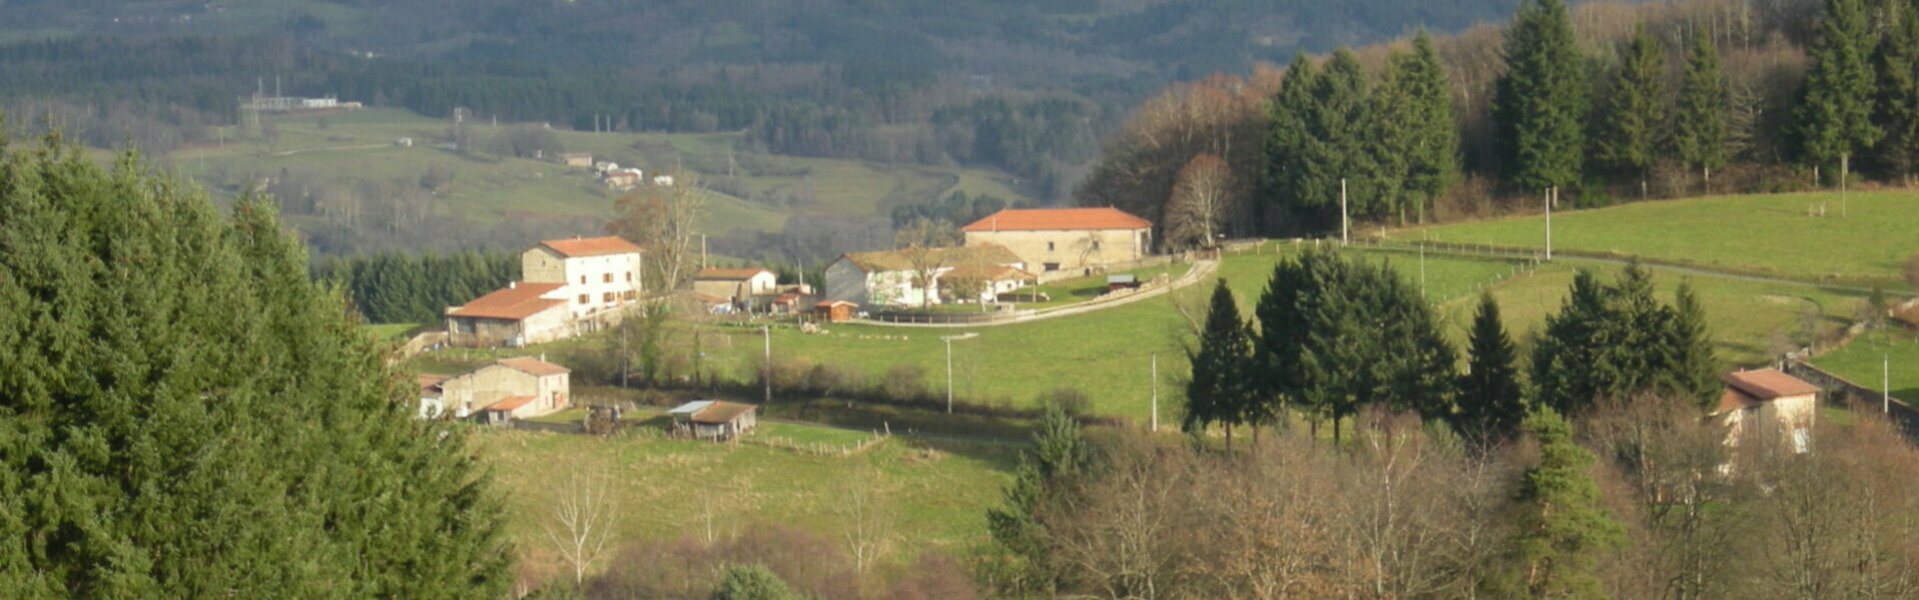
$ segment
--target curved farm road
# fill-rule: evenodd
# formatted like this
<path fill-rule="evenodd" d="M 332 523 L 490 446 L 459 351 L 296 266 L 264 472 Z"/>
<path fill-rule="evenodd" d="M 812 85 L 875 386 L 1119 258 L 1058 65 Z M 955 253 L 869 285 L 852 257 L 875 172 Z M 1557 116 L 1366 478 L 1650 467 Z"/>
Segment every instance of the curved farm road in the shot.
<path fill-rule="evenodd" d="M 1000 321 L 967 323 L 902 323 L 863 319 L 854 321 L 859 324 L 894 327 L 937 328 L 969 328 L 988 327 L 1030 322 L 1085 313 L 1129 304 L 1161 296 L 1200 281 L 1214 273 L 1218 265 L 1218 259 L 1203 259 L 1195 261 L 1190 269 L 1178 279 L 1165 286 L 1110 300 L 1095 300 L 1052 309 Z"/>

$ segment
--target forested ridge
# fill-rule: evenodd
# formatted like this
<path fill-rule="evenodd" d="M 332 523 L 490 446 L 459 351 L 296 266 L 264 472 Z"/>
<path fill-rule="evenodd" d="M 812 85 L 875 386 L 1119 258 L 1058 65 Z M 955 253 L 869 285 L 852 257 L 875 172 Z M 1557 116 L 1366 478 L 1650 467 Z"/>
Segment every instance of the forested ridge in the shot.
<path fill-rule="evenodd" d="M 1239 236 L 1338 233 L 1343 199 L 1350 218 L 1363 223 L 1401 224 L 1539 209 L 1549 192 L 1561 206 L 1586 207 L 1653 198 L 1850 186 L 1908 184 L 1915 174 L 1915 114 L 1919 114 L 1913 49 L 1919 37 L 1919 9 L 1909 0 L 1694 0 L 1665 3 L 1588 3 L 1573 7 L 1560 0 L 1526 0 L 1508 23 L 1446 36 L 1424 32 L 1390 44 L 1295 56 L 1289 66 L 1175 84 L 1145 102 L 1107 146 L 1074 194 L 1081 205 L 1118 205 L 1160 222 L 1165 240 L 1176 245 L 1199 243 L 1186 233 L 1217 222 Z M 1217 208 L 1196 212 L 1181 194 L 1183 166 L 1210 155 L 1228 164 Z"/>

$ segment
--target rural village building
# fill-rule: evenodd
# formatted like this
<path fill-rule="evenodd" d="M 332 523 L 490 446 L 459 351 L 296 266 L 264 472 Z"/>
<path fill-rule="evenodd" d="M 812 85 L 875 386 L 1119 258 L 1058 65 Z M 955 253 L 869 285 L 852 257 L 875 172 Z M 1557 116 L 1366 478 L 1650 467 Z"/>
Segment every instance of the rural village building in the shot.
<path fill-rule="evenodd" d="M 640 278 L 641 248 L 619 237 L 577 238 L 546 241 L 522 254 L 522 281 L 510 282 L 507 287 L 445 311 L 449 345 L 473 347 L 505 346 L 515 347 L 567 338 L 617 321 L 626 308 L 639 300 L 644 288 Z"/>
<path fill-rule="evenodd" d="M 719 441 L 729 440 L 756 427 L 756 406 L 752 405 L 722 401 L 693 401 L 672 409 L 669 413 L 676 430 L 700 439 Z"/>
<path fill-rule="evenodd" d="M 438 409 L 433 416 L 461 418 L 477 415 L 482 422 L 497 423 L 512 419 L 534 417 L 562 410 L 568 406 L 570 389 L 569 369 L 534 357 L 517 357 L 503 360 L 454 376 L 421 375 L 423 392 L 422 413 L 427 413 L 428 403 L 425 398 L 429 386 L 439 393 Z"/>
<path fill-rule="evenodd" d="M 1743 439 L 1756 435 L 1775 436 L 1801 453 L 1809 450 L 1811 429 L 1816 413 L 1819 387 L 1773 368 L 1729 373 L 1722 376 L 1727 385 L 1712 416 L 1728 427 L 1726 444 L 1735 446 Z"/>
<path fill-rule="evenodd" d="M 742 302 L 757 296 L 775 294 L 777 287 L 777 277 L 772 271 L 754 268 L 733 269 L 715 268 L 704 268 L 693 275 L 693 289 L 698 293 L 716 297 L 727 298 L 736 302 Z"/>
<path fill-rule="evenodd" d="M 825 300 L 843 301 L 866 307 L 897 306 L 908 307 L 941 302 L 940 278 L 957 268 L 965 268 L 961 275 L 991 272 L 999 276 L 1009 272 L 989 269 L 996 267 L 1009 267 L 1014 271 L 1021 271 L 1025 266 L 1019 257 L 1004 247 L 988 243 L 961 247 L 855 253 L 844 254 L 826 268 Z M 922 286 L 917 268 L 930 267 L 931 280 Z M 917 258 L 916 252 L 924 252 L 923 258 Z"/>
<path fill-rule="evenodd" d="M 594 161 L 594 156 L 590 153 L 564 153 L 559 155 L 559 161 L 563 166 L 573 167 L 592 168 Z"/>
<path fill-rule="evenodd" d="M 1010 249 L 1029 270 L 1040 272 L 1083 270 L 1139 260 L 1146 257 L 1151 247 L 1151 222 L 1114 208 L 1094 208 L 1026 209 L 1002 210 L 963 227 L 966 246 L 995 245 Z"/>

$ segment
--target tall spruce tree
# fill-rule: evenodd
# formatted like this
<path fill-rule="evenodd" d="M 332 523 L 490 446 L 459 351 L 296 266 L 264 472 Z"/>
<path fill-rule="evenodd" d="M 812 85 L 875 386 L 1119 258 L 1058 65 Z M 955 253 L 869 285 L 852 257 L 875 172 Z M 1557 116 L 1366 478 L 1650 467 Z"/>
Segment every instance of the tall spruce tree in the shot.
<path fill-rule="evenodd" d="M 1690 285 L 1682 283 L 1676 290 L 1667 340 L 1661 345 L 1673 355 L 1669 358 L 1672 380 L 1664 386 L 1684 398 L 1692 400 L 1703 409 L 1711 409 L 1721 387 L 1719 378 L 1721 367 L 1709 332 L 1704 309 Z"/>
<path fill-rule="evenodd" d="M 1011 570 L 1009 586 L 1026 592 L 1050 592 L 1057 583 L 1059 576 L 1049 554 L 1049 532 L 1036 516 L 1039 511 L 1092 464 L 1091 448 L 1084 438 L 1079 424 L 1058 403 L 1049 403 L 1043 410 L 1031 448 L 1022 456 L 1013 481 L 1003 492 L 1003 506 L 987 510 L 989 532 L 997 544 L 1017 561 Z"/>
<path fill-rule="evenodd" d="M 1348 209 L 1353 218 L 1382 216 L 1386 210 L 1382 202 L 1385 187 L 1397 184 L 1382 177 L 1379 161 L 1382 152 L 1378 145 L 1369 78 L 1360 62 L 1350 49 L 1342 47 L 1335 51 L 1315 81 L 1313 96 L 1315 103 L 1309 122 L 1312 132 L 1322 143 L 1313 147 L 1321 150 L 1313 156 L 1319 167 L 1311 184 L 1315 190 L 1324 190 L 1315 198 L 1325 203 L 1333 214 L 1337 215 L 1340 199 L 1341 179 L 1345 180 Z"/>
<path fill-rule="evenodd" d="M 1318 152 L 1315 148 L 1322 142 L 1311 133 L 1309 122 L 1315 103 L 1312 95 L 1317 74 L 1313 61 L 1304 53 L 1298 53 L 1291 63 L 1269 108 L 1271 124 L 1265 144 L 1265 168 L 1261 176 L 1262 198 L 1276 205 L 1261 212 L 1266 216 L 1285 215 L 1313 220 L 1315 226 L 1324 224 L 1324 203 L 1309 200 L 1315 192 L 1306 186 L 1320 167 L 1312 161 Z M 1283 223 L 1266 223 L 1267 231 L 1283 230 Z"/>
<path fill-rule="evenodd" d="M 1527 413 L 1516 366 L 1516 350 L 1501 321 L 1498 304 L 1490 293 L 1484 293 L 1472 325 L 1469 343 L 1468 371 L 1462 375 L 1454 419 L 1455 427 L 1470 438 L 1488 442 L 1495 442 L 1509 438 L 1515 433 Z"/>
<path fill-rule="evenodd" d="M 348 322 L 341 300 L 310 281 L 303 250 L 275 221 L 276 206 L 243 198 L 225 218 L 192 186 L 155 174 L 131 154 L 106 170 L 78 150 L 52 142 L 30 150 L 0 149 L 0 427 L 0 586 L 9 598 L 465 598 L 502 596 L 509 582 L 500 519 L 462 434 L 411 418 L 411 387 L 387 365 L 385 352 Z"/>
<path fill-rule="evenodd" d="M 1862 0 L 1827 0 L 1824 12 L 1816 28 L 1817 37 L 1808 55 L 1811 61 L 1795 114 L 1802 155 L 1807 162 L 1816 166 L 1838 164 L 1841 178 L 1846 177 L 1851 159 L 1858 151 L 1872 147 L 1884 133 L 1872 122 L 1876 81 L 1867 61 L 1876 41 Z"/>
<path fill-rule="evenodd" d="M 1721 67 L 1717 45 L 1705 28 L 1697 28 L 1688 45 L 1688 58 L 1673 120 L 1673 144 L 1679 160 L 1689 167 L 1700 171 L 1703 182 L 1710 183 L 1712 171 L 1725 165 L 1730 155 L 1728 130 L 1730 113 L 1729 92 Z"/>
<path fill-rule="evenodd" d="M 1406 211 L 1413 210 L 1416 220 L 1423 222 L 1434 200 L 1451 188 L 1459 179 L 1459 143 L 1450 82 L 1429 36 L 1422 28 L 1415 36 L 1411 54 L 1393 54 L 1382 84 L 1374 95 L 1376 131 L 1379 138 L 1380 168 L 1384 181 L 1398 182 L 1386 190 L 1385 205 L 1404 221 Z"/>
<path fill-rule="evenodd" d="M 1568 12 L 1562 0 L 1523 0 L 1507 32 L 1503 52 L 1507 69 L 1495 84 L 1494 115 L 1502 164 L 1510 183 L 1528 192 L 1551 186 L 1571 187 L 1581 179 L 1586 139 L 1583 131 L 1590 105 L 1583 61 L 1577 49 Z"/>
<path fill-rule="evenodd" d="M 1656 41 L 1641 24 L 1636 27 L 1627 47 L 1620 70 L 1611 86 L 1596 142 L 1600 159 L 1610 168 L 1620 173 L 1637 179 L 1642 197 L 1646 195 L 1650 171 L 1661 151 L 1667 129 L 1665 110 L 1667 103 L 1663 83 L 1665 67 L 1664 54 Z"/>
<path fill-rule="evenodd" d="M 1595 571 L 1598 556 L 1624 542 L 1623 528 L 1607 514 L 1601 502 L 1599 490 L 1591 471 L 1597 459 L 1574 441 L 1570 424 L 1551 408 L 1539 408 L 1527 419 L 1526 426 L 1539 442 L 1540 463 L 1525 473 L 1518 500 L 1522 506 L 1517 516 L 1518 531 L 1513 544 L 1514 566 L 1501 581 L 1501 596 L 1532 598 L 1603 598 L 1608 597 Z"/>
<path fill-rule="evenodd" d="M 1895 0 L 1887 3 L 1887 25 L 1885 33 L 1875 52 L 1874 65 L 1877 70 L 1876 120 L 1886 135 L 1878 143 L 1878 163 L 1887 175 L 1911 185 L 1919 171 L 1919 11 L 1906 1 Z"/>
<path fill-rule="evenodd" d="M 1250 423 L 1256 426 L 1265 420 L 1267 412 L 1253 402 L 1252 373 L 1251 365 L 1252 353 L 1247 327 L 1240 317 L 1237 305 L 1226 280 L 1221 279 L 1214 289 L 1207 319 L 1197 349 L 1190 352 L 1191 377 L 1186 388 L 1186 406 L 1181 428 L 1189 432 L 1199 432 L 1214 424 L 1222 425 L 1225 431 L 1227 449 L 1231 448 L 1233 426 Z"/>
<path fill-rule="evenodd" d="M 1575 278 L 1570 294 L 1559 312 L 1548 317 L 1544 334 L 1534 347 L 1531 362 L 1532 397 L 1535 406 L 1547 406 L 1563 414 L 1577 414 L 1602 399 L 1621 400 L 1641 393 L 1672 394 L 1707 401 L 1716 387 L 1717 364 L 1705 326 L 1703 311 L 1689 287 L 1682 286 L 1674 306 L 1663 305 L 1655 298 L 1650 272 L 1636 264 L 1630 265 L 1613 285 L 1602 284 L 1590 271 L 1581 271 Z"/>
<path fill-rule="evenodd" d="M 1336 440 L 1340 438 L 1339 422 L 1370 403 L 1417 412 L 1430 418 L 1449 414 L 1456 383 L 1454 350 L 1439 331 L 1433 311 L 1417 291 L 1388 266 L 1349 260 L 1333 252 L 1310 251 L 1277 265 L 1255 312 L 1260 323 L 1259 360 L 1263 376 L 1260 399 L 1284 399 L 1308 413 L 1315 423 L 1323 419 L 1332 421 Z"/>

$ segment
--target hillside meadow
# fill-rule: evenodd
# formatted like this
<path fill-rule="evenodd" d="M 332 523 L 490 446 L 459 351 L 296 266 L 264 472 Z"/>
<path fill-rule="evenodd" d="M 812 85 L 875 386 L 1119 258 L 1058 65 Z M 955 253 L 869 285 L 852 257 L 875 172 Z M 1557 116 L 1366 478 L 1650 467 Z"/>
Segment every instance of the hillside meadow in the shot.
<path fill-rule="evenodd" d="M 1640 202 L 1596 209 L 1557 212 L 1552 216 L 1554 249 L 1643 257 L 1671 263 L 1726 269 L 1785 278 L 1904 289 L 1900 273 L 1905 260 L 1919 249 L 1919 194 L 1912 191 L 1853 191 L 1846 195 L 1844 216 L 1839 192 L 1823 192 L 1724 196 Z M 1539 214 L 1486 221 L 1390 231 L 1388 238 L 1400 241 L 1431 240 L 1441 242 L 1527 248 L 1544 247 L 1544 216 Z M 1823 207 L 1826 216 L 1814 216 Z"/>

